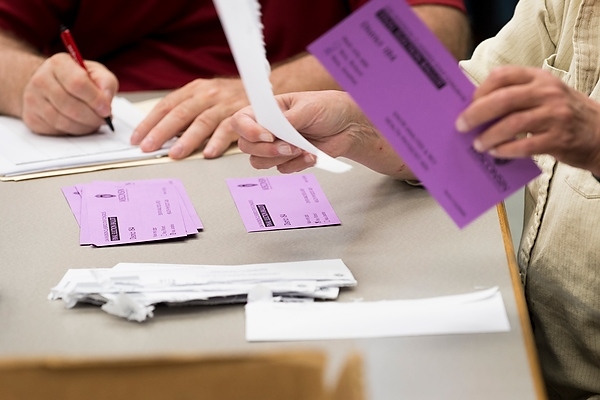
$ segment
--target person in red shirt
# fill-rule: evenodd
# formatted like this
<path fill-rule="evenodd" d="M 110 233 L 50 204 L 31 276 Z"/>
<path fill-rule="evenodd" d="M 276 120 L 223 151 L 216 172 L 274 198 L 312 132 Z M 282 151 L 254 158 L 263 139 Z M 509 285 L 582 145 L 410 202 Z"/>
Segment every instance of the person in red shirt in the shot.
<path fill-rule="evenodd" d="M 187 0 L 103 1 L 48 0 L 36 2 L 34 10 L 28 1 L 0 0 L 0 88 L 0 114 L 20 117 L 33 132 L 49 135 L 93 133 L 111 113 L 110 104 L 117 91 L 176 89 L 162 100 L 135 130 L 130 141 L 146 151 L 156 150 L 172 137 L 181 135 L 168 154 L 173 158 L 184 158 L 205 143 L 204 157 L 211 158 L 221 155 L 237 137 L 228 123 L 232 114 L 248 104 L 247 99 L 212 1 Z M 261 0 L 261 8 L 267 56 L 273 67 L 271 78 L 275 93 L 338 88 L 337 84 L 313 57 L 304 52 L 307 45 L 368 0 Z M 468 40 L 468 29 L 462 0 L 407 0 L 416 12 L 458 58 L 465 56 Z M 74 62 L 65 50 L 60 39 L 60 24 L 69 27 L 86 62 L 89 74 Z"/>

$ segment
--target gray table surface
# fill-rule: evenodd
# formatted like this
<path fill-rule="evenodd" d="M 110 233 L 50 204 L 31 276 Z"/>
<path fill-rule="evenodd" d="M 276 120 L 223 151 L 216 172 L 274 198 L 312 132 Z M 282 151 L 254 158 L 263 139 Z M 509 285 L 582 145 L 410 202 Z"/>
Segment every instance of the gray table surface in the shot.
<path fill-rule="evenodd" d="M 334 365 L 352 350 L 360 351 L 365 359 L 369 399 L 471 399 L 527 399 L 537 397 L 511 282 L 497 213 L 494 208 L 461 232 L 422 188 L 414 188 L 356 165 L 351 172 L 338 175 L 313 169 L 306 172 L 315 174 L 343 224 L 338 226 L 247 234 L 225 183 L 226 178 L 277 174 L 273 171 L 252 170 L 246 155 L 238 154 L 214 160 L 189 160 L 157 165 L 119 169 L 0 184 L 0 360 L 51 357 L 127 357 L 182 354 L 238 354 L 286 349 L 325 349 Z M 244 313 L 242 305 L 157 309 L 154 318 L 140 325 L 109 315 L 90 305 L 66 310 L 61 302 L 46 299 L 51 287 L 57 284 L 68 268 L 111 267 L 120 262 L 143 262 L 201 264 L 239 264 L 330 258 L 342 258 L 358 280 L 357 288 L 343 291 L 338 301 L 416 298 L 462 293 L 497 285 L 501 288 L 512 330 L 507 333 L 281 343 L 247 343 L 244 338 Z M 130 180 L 157 178 L 181 178 L 206 230 L 182 241 L 94 248 L 78 244 L 78 226 L 59 188 L 99 180 Z"/>

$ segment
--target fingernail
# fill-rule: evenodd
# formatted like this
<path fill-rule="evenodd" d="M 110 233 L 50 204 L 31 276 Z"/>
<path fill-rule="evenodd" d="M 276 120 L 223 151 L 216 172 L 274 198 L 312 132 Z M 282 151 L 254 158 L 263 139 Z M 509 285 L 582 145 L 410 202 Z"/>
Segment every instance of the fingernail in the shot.
<path fill-rule="evenodd" d="M 292 150 L 290 146 L 286 144 L 282 144 L 278 146 L 278 151 L 280 155 L 284 155 L 287 156 L 292 155 Z"/>
<path fill-rule="evenodd" d="M 456 121 L 455 126 L 458 131 L 464 133 L 469 131 L 469 127 L 464 119 L 465 118 L 459 117 Z"/>
<path fill-rule="evenodd" d="M 140 135 L 139 131 L 135 130 L 132 133 L 130 140 L 130 143 L 134 145 L 138 145 L 140 142 Z"/>
<path fill-rule="evenodd" d="M 473 147 L 475 150 L 479 152 L 483 152 L 484 150 L 483 144 L 482 143 L 479 139 L 475 139 L 473 143 Z"/>
<path fill-rule="evenodd" d="M 183 156 L 184 151 L 183 147 L 184 146 L 179 143 L 175 143 L 171 148 L 169 152 L 169 156 L 172 158 L 182 158 Z"/>
<path fill-rule="evenodd" d="M 263 132 L 259 135 L 259 139 L 264 142 L 273 142 L 274 140 L 274 139 L 273 135 L 268 132 Z"/>
<path fill-rule="evenodd" d="M 305 162 L 312 165 L 313 164 L 316 162 L 316 157 L 313 155 L 309 153 L 306 153 L 304 156 L 304 158 Z"/>
<path fill-rule="evenodd" d="M 148 150 L 153 149 L 154 143 L 155 142 L 153 138 L 149 136 L 146 136 L 140 144 L 140 148 L 141 146 L 144 150 Z"/>
<path fill-rule="evenodd" d="M 206 158 L 212 158 L 216 156 L 216 151 L 215 147 L 211 146 L 206 146 L 204 150 L 203 149 L 203 154 L 205 157 Z"/>

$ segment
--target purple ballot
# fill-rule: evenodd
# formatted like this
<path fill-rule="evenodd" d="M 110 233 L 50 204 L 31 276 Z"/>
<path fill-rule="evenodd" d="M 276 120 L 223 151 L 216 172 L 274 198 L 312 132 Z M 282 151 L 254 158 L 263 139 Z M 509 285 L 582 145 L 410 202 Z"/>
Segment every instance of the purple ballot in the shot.
<path fill-rule="evenodd" d="M 81 205 L 81 194 L 76 186 L 69 186 L 61 189 L 76 220 L 79 226 L 80 225 Z"/>
<path fill-rule="evenodd" d="M 333 225 L 340 225 L 339 220 L 316 179 L 313 174 L 294 174 L 263 177 L 239 178 L 227 179 L 227 184 L 241 217 L 248 232 L 264 231 Z"/>
<path fill-rule="evenodd" d="M 98 182 L 91 187 L 85 188 L 82 194 L 82 200 L 87 206 L 87 216 L 82 215 L 81 224 L 81 230 L 89 230 L 91 243 L 97 246 L 101 246 L 169 239 L 188 235 L 179 205 L 179 195 L 172 185 L 167 184 L 158 186 L 108 183 Z"/>
<path fill-rule="evenodd" d="M 531 159 L 502 160 L 475 151 L 471 144 L 482 129 L 463 134 L 454 129 L 456 118 L 470 103 L 475 87 L 463 73 L 452 56 L 418 18 L 404 1 L 390 0 L 372 0 L 309 46 L 309 51 L 314 54 L 339 83 L 352 97 L 443 208 L 461 228 L 520 188 L 541 172 Z"/>
<path fill-rule="evenodd" d="M 186 227 L 190 225 L 192 229 L 188 229 L 188 233 L 197 233 L 198 230 L 204 230 L 203 225 L 199 217 L 196 212 L 194 207 L 181 181 L 176 179 L 169 179 L 168 181 L 175 187 L 181 199 L 183 206 L 185 210 L 184 215 L 184 219 L 186 222 Z"/>
<path fill-rule="evenodd" d="M 146 180 L 122 182 L 100 181 L 62 188 L 63 193 L 80 226 L 80 243 L 101 246 L 175 238 L 197 233 L 203 226 L 180 180 L 173 179 Z"/>
<path fill-rule="evenodd" d="M 188 234 L 194 234 L 203 229 L 203 226 L 183 186 L 183 184 L 180 180 L 172 179 L 155 179 L 153 180 L 144 180 L 124 182 L 128 186 L 134 185 L 138 186 L 142 185 L 151 186 L 161 186 L 168 185 L 174 188 L 179 197 L 179 201 L 176 202 L 179 206 Z"/>

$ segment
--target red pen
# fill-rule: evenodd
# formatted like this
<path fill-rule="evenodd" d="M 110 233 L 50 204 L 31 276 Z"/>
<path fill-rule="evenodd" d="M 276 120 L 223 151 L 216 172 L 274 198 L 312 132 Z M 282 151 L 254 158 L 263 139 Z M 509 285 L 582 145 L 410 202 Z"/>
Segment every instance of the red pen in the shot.
<path fill-rule="evenodd" d="M 64 45 L 69 52 L 73 59 L 89 74 L 89 72 L 86 67 L 84 61 L 72 36 L 69 29 L 65 26 L 61 24 L 61 38 Z M 114 128 L 110 115 L 104 118 L 106 122 L 110 129 L 114 132 Z"/>

